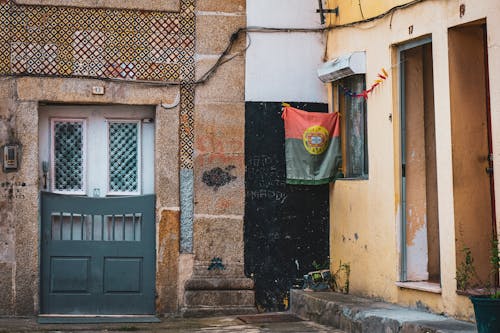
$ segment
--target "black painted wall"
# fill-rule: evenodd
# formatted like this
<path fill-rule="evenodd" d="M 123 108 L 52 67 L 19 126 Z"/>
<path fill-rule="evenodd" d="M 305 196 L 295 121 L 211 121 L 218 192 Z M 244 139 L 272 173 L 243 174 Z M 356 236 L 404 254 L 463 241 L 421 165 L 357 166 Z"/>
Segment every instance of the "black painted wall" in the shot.
<path fill-rule="evenodd" d="M 281 116 L 281 103 L 246 102 L 245 142 L 246 178 L 246 193 L 244 235 L 245 243 L 245 272 L 248 277 L 254 276 L 257 306 L 263 311 L 282 311 L 287 309 L 289 290 L 296 280 L 312 269 L 312 261 L 323 263 L 327 261 L 329 250 L 329 185 L 316 186 L 285 185 L 284 126 Z M 327 104 L 307 103 L 289 103 L 294 107 L 308 111 L 327 112 Z"/>

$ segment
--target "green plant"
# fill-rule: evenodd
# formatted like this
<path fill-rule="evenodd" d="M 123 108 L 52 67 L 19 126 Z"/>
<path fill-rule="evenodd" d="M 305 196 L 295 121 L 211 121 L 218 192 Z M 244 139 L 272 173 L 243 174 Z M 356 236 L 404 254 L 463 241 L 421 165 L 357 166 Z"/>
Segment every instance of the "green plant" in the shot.
<path fill-rule="evenodd" d="M 464 291 L 471 287 L 471 280 L 473 276 L 476 276 L 476 273 L 474 265 L 474 261 L 471 250 L 467 247 L 463 247 L 462 251 L 463 255 L 463 259 L 459 265 L 458 265 L 456 273 L 457 289 Z"/>
<path fill-rule="evenodd" d="M 499 245 L 498 238 L 494 236 L 491 241 L 490 259 L 492 283 L 493 283 L 493 291 L 491 294 L 491 298 L 500 299 L 500 292 L 498 289 L 498 285 L 497 280 L 500 268 L 500 257 L 498 245 Z"/>
<path fill-rule="evenodd" d="M 344 293 L 349 293 L 350 264 L 340 262 L 339 267 L 336 271 L 332 272 L 329 268 L 329 261 L 327 261 L 323 264 L 319 264 L 313 260 L 312 267 L 317 270 L 304 275 L 304 280 L 303 289 L 308 290 L 313 290 L 317 291 L 328 290 L 328 288 L 333 291 Z"/>
<path fill-rule="evenodd" d="M 323 264 L 318 263 L 315 259 L 312 263 L 313 264 L 311 264 L 314 269 L 319 271 L 320 270 L 329 269 L 329 261 L 328 259 L 324 261 Z"/>
<path fill-rule="evenodd" d="M 472 278 L 475 278 L 480 281 L 477 275 L 474 264 L 474 259 L 470 248 L 466 247 L 462 248 L 463 259 L 458 266 L 456 273 L 457 289 L 461 291 L 465 291 L 470 288 L 474 287 L 471 283 Z M 497 280 L 500 268 L 500 260 L 499 243 L 497 237 L 493 236 L 491 240 L 489 263 L 490 263 L 490 281 L 486 283 L 479 282 L 479 284 L 484 285 L 489 292 L 491 298 L 500 299 L 500 291 L 498 288 L 498 282 Z"/>
<path fill-rule="evenodd" d="M 330 288 L 334 291 L 336 291 L 347 294 L 349 293 L 350 273 L 350 263 L 344 263 L 340 262 L 339 267 L 335 272 L 332 272 L 331 277 L 329 282 Z"/>

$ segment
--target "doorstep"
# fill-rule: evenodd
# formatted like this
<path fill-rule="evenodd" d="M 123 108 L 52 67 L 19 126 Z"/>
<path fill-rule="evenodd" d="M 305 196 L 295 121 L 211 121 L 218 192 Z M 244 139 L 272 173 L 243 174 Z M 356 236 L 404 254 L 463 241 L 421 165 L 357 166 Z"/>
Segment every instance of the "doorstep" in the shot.
<path fill-rule="evenodd" d="M 160 319 L 153 315 L 75 315 L 53 314 L 49 314 L 47 315 L 43 314 L 38 316 L 37 321 L 40 324 L 85 324 L 108 323 L 159 323 Z"/>
<path fill-rule="evenodd" d="M 355 296 L 328 292 L 309 292 L 293 289 L 291 293 L 291 312 L 302 318 L 344 330 L 351 333 L 375 333 L 379 332 L 388 333 L 477 333 L 476 326 L 472 323 L 457 320 L 447 317 L 374 300 Z"/>

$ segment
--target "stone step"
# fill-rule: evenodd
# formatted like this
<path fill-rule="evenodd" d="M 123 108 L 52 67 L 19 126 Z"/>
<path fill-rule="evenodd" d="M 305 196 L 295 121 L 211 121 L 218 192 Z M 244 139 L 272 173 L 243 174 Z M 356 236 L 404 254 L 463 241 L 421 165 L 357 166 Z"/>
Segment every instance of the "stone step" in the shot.
<path fill-rule="evenodd" d="M 186 307 L 224 307 L 228 306 L 239 307 L 248 307 L 255 306 L 255 295 L 253 291 L 249 290 L 186 290 L 184 295 Z"/>
<path fill-rule="evenodd" d="M 181 316 L 186 317 L 198 318 L 219 316 L 238 315 L 254 314 L 257 313 L 257 308 L 253 305 L 248 307 L 242 306 L 221 306 L 199 307 L 187 307 L 181 309 Z"/>
<path fill-rule="evenodd" d="M 443 316 L 361 297 L 330 292 L 307 292 L 300 290 L 292 290 L 290 311 L 302 318 L 313 321 L 352 333 L 470 333 L 477 333 L 476 326 L 472 323 L 460 321 Z"/>

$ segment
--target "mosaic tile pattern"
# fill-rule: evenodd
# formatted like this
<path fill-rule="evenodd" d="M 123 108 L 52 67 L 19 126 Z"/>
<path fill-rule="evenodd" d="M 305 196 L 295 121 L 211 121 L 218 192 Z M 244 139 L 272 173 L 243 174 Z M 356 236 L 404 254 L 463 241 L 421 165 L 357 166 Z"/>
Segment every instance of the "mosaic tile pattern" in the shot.
<path fill-rule="evenodd" d="M 194 47 L 189 47 L 194 39 L 194 7 L 187 5 L 193 1 L 185 1 L 183 8 L 192 12 L 169 13 L 128 10 L 43 6 L 25 6 L 6 1 L 0 1 L 0 31 L 5 32 L 0 39 L 0 55 L 3 60 L 0 65 L 0 75 L 42 75 L 68 77 L 117 78 L 131 80 L 160 81 L 178 81 L 184 68 L 183 64 L 193 57 Z"/>
<path fill-rule="evenodd" d="M 194 85 L 185 84 L 181 86 L 180 93 L 181 93 L 180 110 L 180 126 L 179 130 L 180 134 L 180 144 L 181 148 L 180 161 L 180 167 L 183 169 L 193 169 L 194 143 L 194 95 L 195 89 Z"/>
<path fill-rule="evenodd" d="M 194 62 L 196 22 L 195 11 L 195 0 L 181 0 L 181 8 L 179 13 L 114 9 L 17 5 L 11 0 L 0 0 L 0 76 L 22 75 L 27 76 L 69 77 L 170 82 L 181 83 L 180 156 L 180 168 L 193 168 L 194 145 L 194 96 L 195 66 Z"/>

